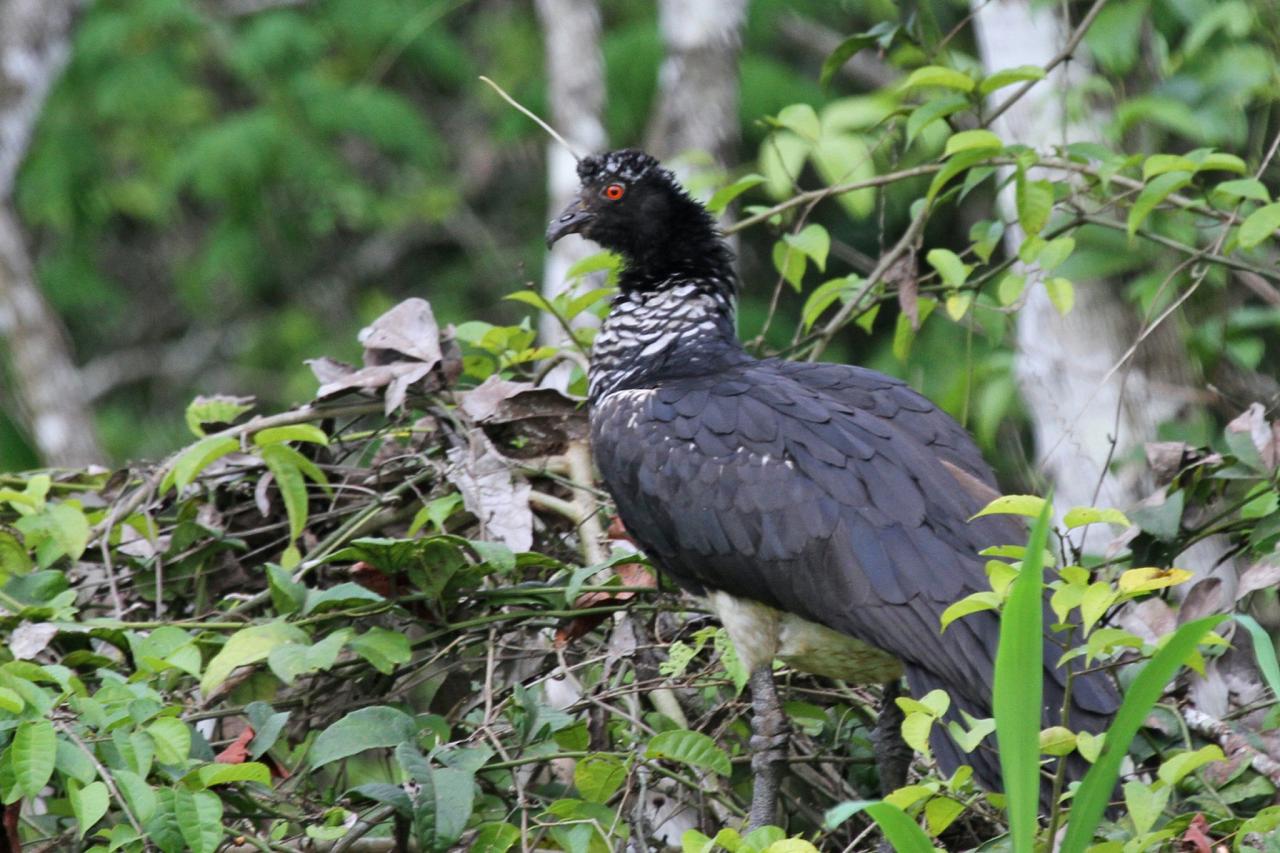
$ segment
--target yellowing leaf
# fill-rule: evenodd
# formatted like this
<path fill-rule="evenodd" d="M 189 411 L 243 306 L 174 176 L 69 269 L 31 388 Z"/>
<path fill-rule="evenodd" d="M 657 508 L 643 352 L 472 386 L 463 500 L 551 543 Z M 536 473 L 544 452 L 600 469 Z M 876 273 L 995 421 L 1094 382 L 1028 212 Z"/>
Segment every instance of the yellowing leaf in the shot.
<path fill-rule="evenodd" d="M 1000 514 L 1009 514 L 1030 517 L 1038 517 L 1045 502 L 1044 498 L 1033 495 L 1006 495 L 995 499 L 971 518 L 976 518 L 987 515 Z"/>
<path fill-rule="evenodd" d="M 1071 730 L 1061 726 L 1052 726 L 1041 731 L 1039 740 L 1041 753 L 1054 756 L 1063 756 L 1068 754 L 1076 748 L 1076 735 Z"/>
<path fill-rule="evenodd" d="M 1072 529 L 1095 523 L 1107 523 L 1128 528 L 1132 524 L 1123 513 L 1116 509 L 1110 508 L 1082 507 L 1074 507 L 1066 512 L 1063 518 L 1063 522 L 1067 528 Z"/>
<path fill-rule="evenodd" d="M 1118 580 L 1118 588 L 1123 593 L 1135 593 L 1151 591 L 1183 583 L 1192 577 L 1192 573 L 1186 570 L 1174 568 L 1164 569 L 1153 567 L 1145 567 L 1125 571 Z"/>

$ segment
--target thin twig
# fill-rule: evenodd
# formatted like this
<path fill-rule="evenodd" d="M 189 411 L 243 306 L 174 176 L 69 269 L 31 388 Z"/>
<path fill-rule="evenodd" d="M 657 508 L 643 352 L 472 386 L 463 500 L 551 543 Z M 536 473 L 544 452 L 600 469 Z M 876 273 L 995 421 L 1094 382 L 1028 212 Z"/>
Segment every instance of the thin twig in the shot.
<path fill-rule="evenodd" d="M 479 79 L 494 89 L 505 101 L 534 122 L 549 135 L 558 142 L 579 162 L 583 159 L 582 155 L 559 133 L 549 124 L 530 110 L 518 102 L 499 85 L 487 76 L 481 75 Z"/>

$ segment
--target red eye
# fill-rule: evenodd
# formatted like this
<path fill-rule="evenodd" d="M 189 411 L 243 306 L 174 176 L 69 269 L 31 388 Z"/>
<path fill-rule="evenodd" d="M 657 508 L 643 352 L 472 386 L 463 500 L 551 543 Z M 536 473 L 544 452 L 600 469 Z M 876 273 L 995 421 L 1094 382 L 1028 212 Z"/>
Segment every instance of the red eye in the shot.
<path fill-rule="evenodd" d="M 622 184 L 614 183 L 609 185 L 604 189 L 603 193 L 605 197 L 611 200 L 617 200 L 623 197 L 625 192 L 625 188 Z"/>

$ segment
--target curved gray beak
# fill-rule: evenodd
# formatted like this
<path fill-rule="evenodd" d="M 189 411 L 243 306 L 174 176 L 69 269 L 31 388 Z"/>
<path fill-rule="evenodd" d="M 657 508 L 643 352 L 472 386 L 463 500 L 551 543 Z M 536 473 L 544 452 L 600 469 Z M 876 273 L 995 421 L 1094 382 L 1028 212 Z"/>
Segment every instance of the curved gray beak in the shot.
<path fill-rule="evenodd" d="M 581 199 L 574 199 L 561 213 L 549 223 L 546 234 L 546 242 L 549 249 L 560 239 L 569 234 L 581 232 L 594 217 L 593 213 L 587 209 Z"/>

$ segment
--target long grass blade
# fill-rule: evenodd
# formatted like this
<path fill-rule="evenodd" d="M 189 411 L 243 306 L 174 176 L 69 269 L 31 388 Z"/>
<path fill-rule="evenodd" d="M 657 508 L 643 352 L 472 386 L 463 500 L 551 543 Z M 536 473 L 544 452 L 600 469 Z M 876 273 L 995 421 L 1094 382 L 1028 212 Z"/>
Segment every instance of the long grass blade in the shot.
<path fill-rule="evenodd" d="M 1205 635 L 1229 616 L 1222 614 L 1199 619 L 1182 625 L 1143 668 L 1126 693 L 1120 708 L 1107 733 L 1102 752 L 1083 780 L 1073 800 L 1067 832 L 1059 853 L 1082 853 L 1091 842 L 1093 835 L 1110 799 L 1118 778 L 1120 766 L 1136 733 L 1151 709 L 1160 698 L 1164 689 Z"/>
<path fill-rule="evenodd" d="M 1043 686 L 1043 560 L 1050 524 L 1051 504 L 1046 500 L 1031 532 L 1025 558 L 1018 576 L 1013 582 L 1001 616 L 1000 635 L 995 664 L 993 702 L 997 739 L 1010 828 L 1009 836 L 1014 853 L 1032 853 L 1035 847 L 1039 802 L 1039 740 Z"/>
<path fill-rule="evenodd" d="M 834 806 L 825 813 L 825 824 L 830 829 L 834 829 L 855 814 L 864 811 L 873 818 L 896 853 L 935 853 L 935 848 L 928 836 L 901 808 L 885 801 L 848 801 Z"/>

